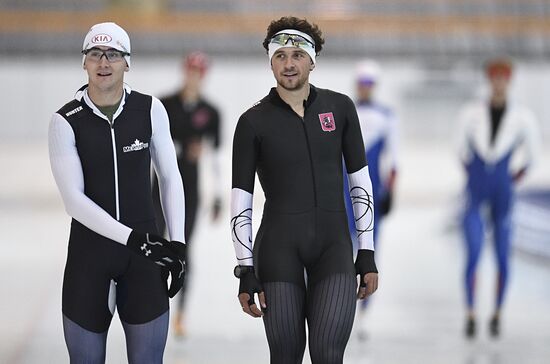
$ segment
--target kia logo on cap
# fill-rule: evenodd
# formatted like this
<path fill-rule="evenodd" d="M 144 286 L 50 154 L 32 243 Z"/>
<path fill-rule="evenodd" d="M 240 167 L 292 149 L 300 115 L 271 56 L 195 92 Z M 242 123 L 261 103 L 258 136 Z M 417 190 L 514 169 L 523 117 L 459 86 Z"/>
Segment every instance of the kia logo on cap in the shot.
<path fill-rule="evenodd" d="M 111 42 L 112 39 L 111 36 L 110 36 L 106 34 L 98 34 L 92 38 L 91 42 L 95 44 L 100 43 L 107 43 Z"/>

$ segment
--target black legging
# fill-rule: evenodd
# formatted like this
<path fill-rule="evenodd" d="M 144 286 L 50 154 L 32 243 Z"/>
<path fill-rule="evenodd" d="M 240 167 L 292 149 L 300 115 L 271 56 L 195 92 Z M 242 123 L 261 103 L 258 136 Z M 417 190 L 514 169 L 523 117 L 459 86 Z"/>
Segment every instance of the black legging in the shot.
<path fill-rule="evenodd" d="M 356 305 L 356 290 L 357 284 L 356 277 L 349 274 L 344 273 L 330 275 L 313 285 L 309 285 L 305 290 L 297 284 L 286 282 L 268 282 L 263 284 L 268 308 L 265 312 L 264 323 L 270 350 L 271 364 L 287 364 L 302 363 L 306 343 L 305 320 L 308 324 L 310 356 L 313 364 L 336 364 L 343 363 L 344 352 L 352 329 Z"/>
<path fill-rule="evenodd" d="M 169 313 L 168 311 L 155 319 L 143 324 L 130 324 L 122 322 L 126 338 L 128 363 L 133 364 L 161 364 L 163 360 L 163 355 L 167 338 L 168 327 L 169 323 Z M 100 333 L 93 332 L 85 329 L 63 315 L 63 324 L 65 339 L 69 353 L 71 364 L 101 364 L 105 363 L 107 331 Z"/>

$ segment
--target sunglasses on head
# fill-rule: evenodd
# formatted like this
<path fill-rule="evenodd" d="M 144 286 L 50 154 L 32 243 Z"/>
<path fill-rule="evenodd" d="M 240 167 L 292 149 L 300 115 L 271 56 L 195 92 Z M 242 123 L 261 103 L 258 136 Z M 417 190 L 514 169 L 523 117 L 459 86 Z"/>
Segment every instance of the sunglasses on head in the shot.
<path fill-rule="evenodd" d="M 315 47 L 314 43 L 302 36 L 294 34 L 281 33 L 276 35 L 272 39 L 271 37 L 270 43 L 274 43 L 283 46 L 287 45 L 290 41 L 293 46 L 300 47 L 306 47 L 308 46 Z"/>

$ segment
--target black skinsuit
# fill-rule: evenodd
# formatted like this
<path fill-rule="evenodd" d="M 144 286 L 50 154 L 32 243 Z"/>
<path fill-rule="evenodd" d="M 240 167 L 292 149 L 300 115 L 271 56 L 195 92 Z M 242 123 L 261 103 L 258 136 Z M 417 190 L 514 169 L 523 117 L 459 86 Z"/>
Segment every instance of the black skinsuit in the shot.
<path fill-rule="evenodd" d="M 112 125 L 107 121 L 94 114 L 84 101 L 73 100 L 58 111 L 61 116 L 81 105 L 82 110 L 65 118 L 73 130 L 85 181 L 85 194 L 108 213 L 122 223 L 138 231 L 156 232 L 153 204 L 150 193 L 150 156 L 148 146 L 151 142 L 151 97 L 132 91 L 127 97 L 124 110 Z M 63 287 L 63 314 L 87 330 L 99 333 L 107 330 L 112 318 L 107 303 L 111 278 L 118 283 L 117 290 L 118 312 L 122 320 L 131 324 L 141 324 L 151 321 L 168 310 L 168 299 L 165 281 L 162 277 L 160 268 L 145 258 L 132 253 L 126 247 L 98 234 L 73 219 L 71 229 Z M 124 152 L 122 147 L 131 145 L 136 140 L 146 143 L 147 147 L 136 151 Z M 116 140 L 116 154 L 112 153 L 114 140 Z M 148 303 L 143 305 L 143 297 L 146 293 Z"/>
<path fill-rule="evenodd" d="M 201 98 L 195 105 L 184 105 L 179 92 L 161 100 L 168 113 L 170 124 L 170 132 L 176 148 L 179 168 L 184 185 L 186 203 L 185 214 L 186 218 L 185 225 L 185 236 L 186 242 L 190 243 L 194 228 L 199 201 L 198 166 L 198 160 L 189 158 L 189 149 L 193 144 L 202 143 L 203 138 L 211 139 L 214 148 L 219 148 L 220 143 L 219 126 L 219 114 L 216 108 Z M 154 194 L 157 222 L 159 226 L 159 231 L 164 232 L 165 226 L 158 194 L 158 184 L 155 178 L 154 189 Z"/>
<path fill-rule="evenodd" d="M 366 165 L 364 149 L 358 118 L 353 102 L 345 95 L 311 86 L 308 99 L 304 102 L 305 110 L 303 119 L 281 99 L 275 89 L 241 116 L 234 134 L 232 187 L 253 193 L 255 172 L 257 172 L 266 197 L 263 219 L 254 243 L 254 262 L 258 276 L 264 287 L 268 308 L 264 317 L 271 354 L 272 363 L 300 363 L 305 345 L 304 319 L 308 321 L 310 336 L 310 352 L 314 363 L 341 363 L 345 347 L 352 327 L 355 305 L 356 276 L 343 196 L 342 155 L 345 161 L 348 173 L 354 173 Z M 307 274 L 307 289 L 304 277 L 304 268 Z"/>

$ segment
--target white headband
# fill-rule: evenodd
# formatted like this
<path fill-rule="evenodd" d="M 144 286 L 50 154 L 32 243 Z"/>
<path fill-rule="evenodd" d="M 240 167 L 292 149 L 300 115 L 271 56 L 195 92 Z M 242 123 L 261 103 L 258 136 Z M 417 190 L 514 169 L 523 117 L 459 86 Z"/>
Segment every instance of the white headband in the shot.
<path fill-rule="evenodd" d="M 307 43 L 307 45 L 298 47 L 293 45 L 291 41 L 286 44 L 282 45 L 274 43 L 269 43 L 268 48 L 268 54 L 270 63 L 273 56 L 278 49 L 288 47 L 295 47 L 304 50 L 310 57 L 314 65 L 316 61 L 316 55 L 314 43 L 313 39 L 307 34 L 297 30 L 293 29 L 286 29 L 276 33 L 273 37 L 274 37 L 280 34 L 287 34 L 298 35 L 306 39 L 312 43 Z"/>

